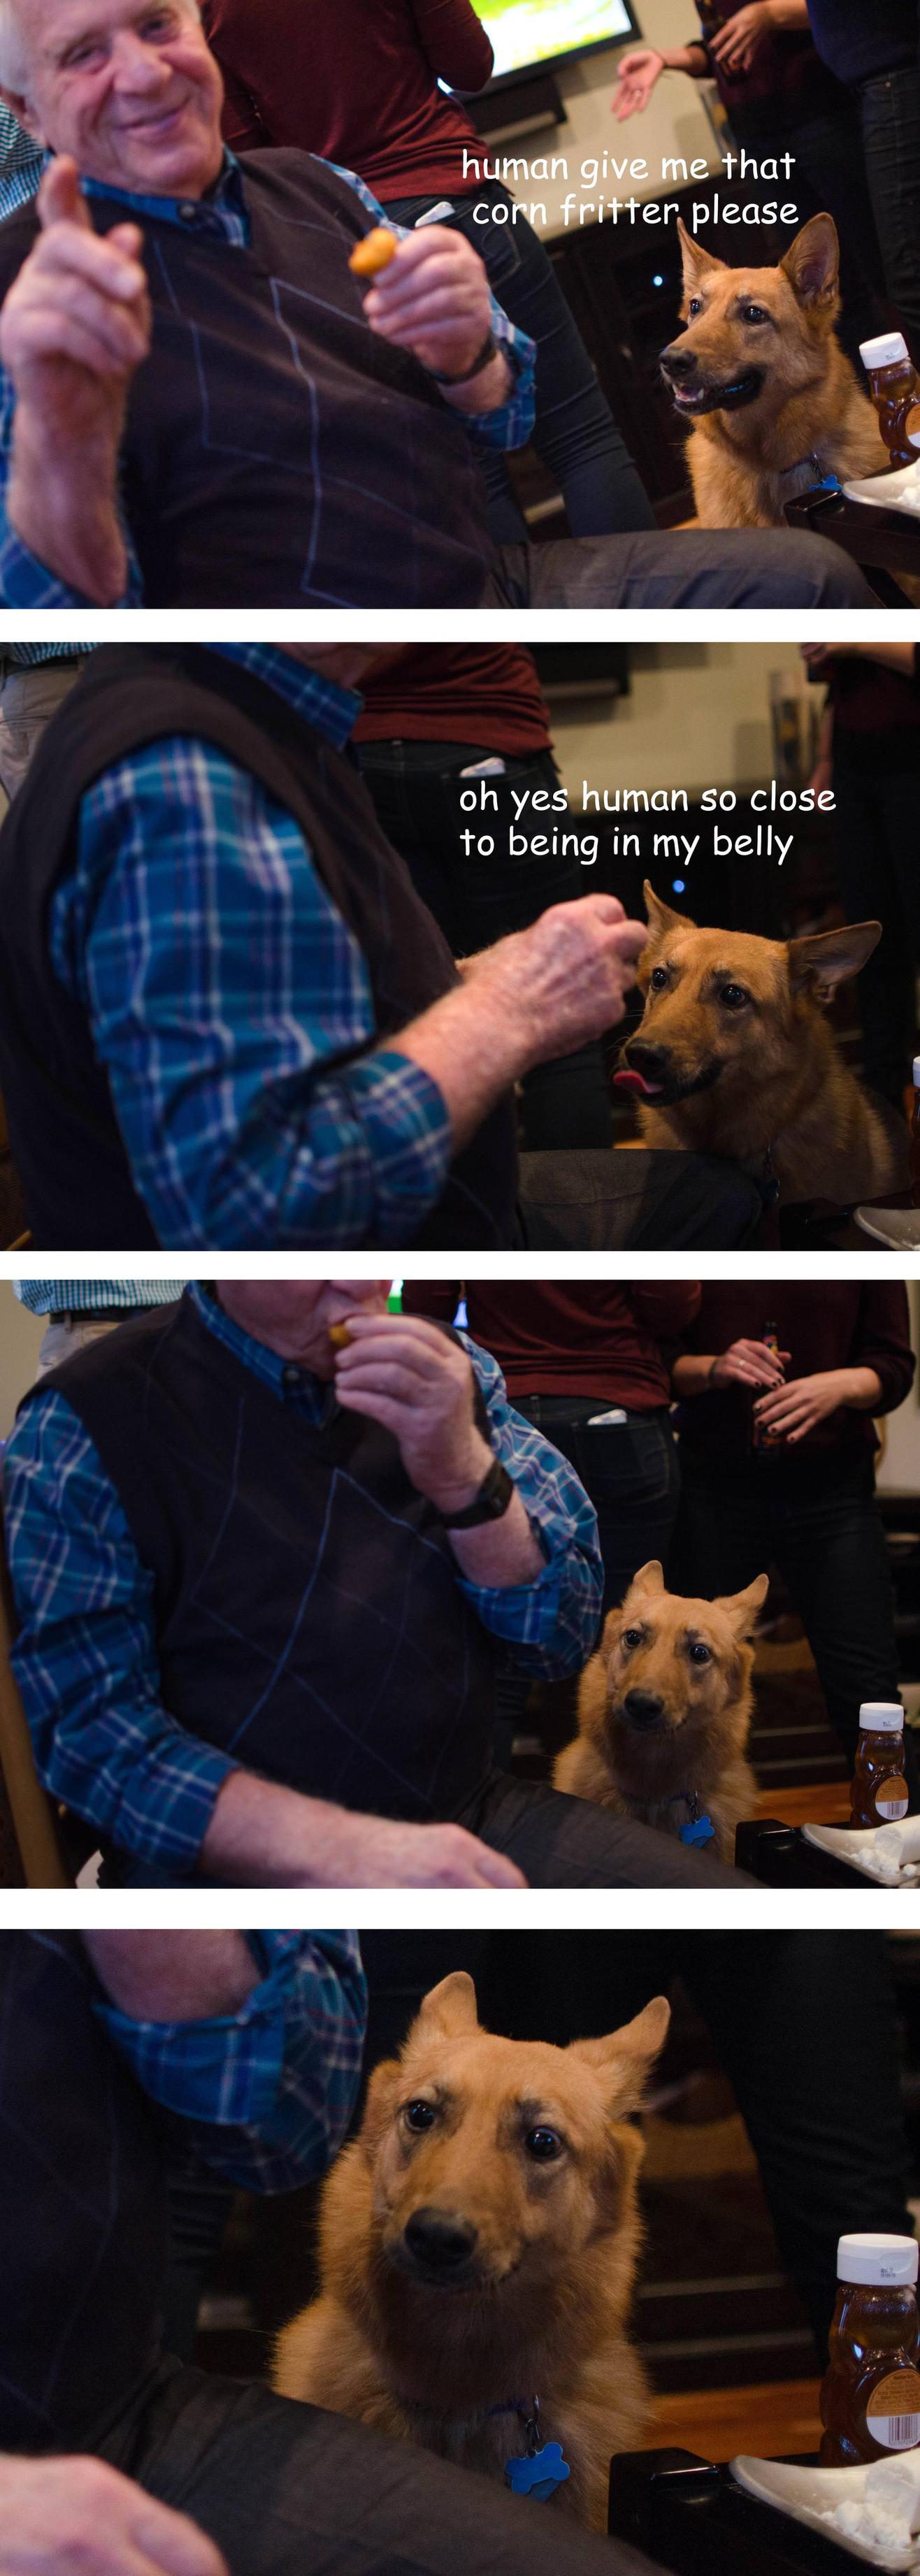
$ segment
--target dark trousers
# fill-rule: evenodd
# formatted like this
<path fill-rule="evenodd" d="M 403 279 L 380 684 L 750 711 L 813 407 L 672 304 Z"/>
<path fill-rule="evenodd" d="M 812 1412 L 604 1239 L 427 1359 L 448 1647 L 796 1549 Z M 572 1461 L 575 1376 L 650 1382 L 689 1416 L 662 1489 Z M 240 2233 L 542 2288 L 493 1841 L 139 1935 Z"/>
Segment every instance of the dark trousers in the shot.
<path fill-rule="evenodd" d="M 494 1848 L 515 1861 L 531 1887 L 629 1887 L 737 1889 L 753 1886 L 748 1876 L 665 1834 L 585 1800 L 558 1792 L 542 1782 L 511 1778 L 497 1772 L 483 1793 L 456 1819 Z"/>
<path fill-rule="evenodd" d="M 831 1452 L 822 1471 L 793 1474 L 768 1456 L 755 1459 L 740 1473 L 708 1469 L 684 1447 L 681 1509 L 675 1545 L 676 1588 L 697 1595 L 736 1592 L 773 1564 L 779 1569 L 806 1631 L 830 1718 L 852 1768 L 858 1739 L 860 1702 L 899 1698 L 899 1682 L 891 1581 L 884 1532 L 875 1500 L 871 1463 L 846 1464 Z M 912 1811 L 920 1805 L 920 1784 L 913 1738 L 906 1730 L 905 1761 Z"/>
<path fill-rule="evenodd" d="M 907 65 L 865 81 L 860 90 L 865 163 L 888 294 L 910 345 L 915 362 L 920 365 L 920 67 Z"/>
<path fill-rule="evenodd" d="M 883 922 L 882 938 L 858 979 L 863 1069 L 866 1081 L 900 1109 L 917 1045 L 917 976 L 920 965 L 920 868 L 917 856 L 917 831 L 920 808 L 920 726 L 912 746 L 902 728 L 889 740 L 880 732 L 856 759 L 846 732 L 837 726 L 834 743 L 835 847 L 839 888 L 849 921 L 875 917 Z"/>
<path fill-rule="evenodd" d="M 742 1166 L 724 1158 L 654 1150 L 606 1150 L 525 1153 L 520 1157 L 520 1244 L 531 1250 L 681 1249 L 690 1247 L 723 1249 L 743 1246 L 756 1240 L 764 1215 L 764 1200 L 757 1182 Z"/>
<path fill-rule="evenodd" d="M 504 545 L 490 560 L 482 603 L 486 607 L 638 607 L 661 608 L 751 607 L 756 608 L 873 607 L 879 604 L 859 567 L 827 538 L 791 530 L 687 530 L 552 541 L 536 545 Z"/>
<path fill-rule="evenodd" d="M 459 2576 L 621 2576 L 650 2576 L 651 2562 L 627 2546 L 584 2534 L 561 2513 L 512 2497 L 491 2481 L 441 2462 L 414 2445 L 400 2445 L 346 2418 L 276 2396 L 266 2387 L 166 2363 L 145 2396 L 100 2446 L 102 2454 L 162 2502 L 191 2516 L 222 2550 L 233 2576 Z"/>
<path fill-rule="evenodd" d="M 399 2046 L 423 1992 L 456 1966 L 475 1974 L 482 2021 L 508 2036 L 566 2042 L 614 2030 L 681 1975 L 710 2032 L 716 2052 L 732 2084 L 758 2161 L 781 2253 L 807 2308 L 822 2362 L 836 2293 L 836 2237 L 853 2229 L 912 2232 L 905 2210 L 908 2158 L 900 2102 L 899 2044 L 895 2006 L 882 1936 L 863 1932 L 688 1932 L 684 1927 L 670 1933 L 517 1932 L 474 1935 L 370 1934 L 362 1942 L 372 1990 L 368 2065 Z"/>
<path fill-rule="evenodd" d="M 612 1399 L 538 1395 L 513 1397 L 515 1410 L 536 1426 L 571 1463 L 595 1507 L 604 1569 L 603 1615 L 621 1602 L 638 1568 L 656 1556 L 666 1566 L 678 1512 L 680 1489 L 679 1455 L 667 1407 L 645 1412 L 627 1410 L 624 1423 L 593 1423 L 590 1417 L 609 1409 Z"/>
<path fill-rule="evenodd" d="M 386 836 L 406 861 L 417 890 L 442 929 L 454 956 L 469 955 L 534 922 L 550 905 L 577 899 L 591 889 L 591 875 L 572 856 L 513 855 L 510 836 L 529 834 L 533 822 L 529 805 L 516 817 L 512 794 L 554 791 L 559 784 L 551 751 L 504 755 L 504 774 L 465 780 L 460 772 L 496 755 L 494 746 L 396 740 L 357 746 L 361 769 Z M 599 1042 L 535 1068 L 525 1079 L 521 1093 L 521 1133 L 527 1149 L 609 1146 L 611 1135 L 610 1096 Z M 468 829 L 494 843 L 488 856 L 466 849 L 461 835 Z M 488 800 L 480 811 L 461 810 L 461 794 L 478 794 L 485 788 Z M 565 828 L 567 817 L 541 814 L 540 829 Z"/>
<path fill-rule="evenodd" d="M 546 249 L 531 225 L 521 216 L 504 218 L 514 202 L 501 183 L 484 181 L 473 194 L 457 197 L 444 221 L 465 235 L 484 261 L 495 298 L 513 324 L 537 344 L 533 444 L 553 477 L 564 500 L 569 528 L 574 538 L 655 527 L 654 513 L 603 392 Z M 487 488 L 490 531 L 496 544 L 522 542 L 528 533 L 501 454 L 483 448 L 482 463 Z M 429 196 L 388 201 L 386 211 L 397 222 L 412 228 L 438 200 Z M 475 217 L 485 209 L 487 222 Z"/>

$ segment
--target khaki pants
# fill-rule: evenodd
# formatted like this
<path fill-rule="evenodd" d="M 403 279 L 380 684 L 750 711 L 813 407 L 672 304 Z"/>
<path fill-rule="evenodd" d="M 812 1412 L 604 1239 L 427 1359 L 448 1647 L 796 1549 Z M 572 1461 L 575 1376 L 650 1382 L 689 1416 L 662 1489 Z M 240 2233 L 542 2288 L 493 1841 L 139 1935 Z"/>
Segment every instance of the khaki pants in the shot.
<path fill-rule="evenodd" d="M 50 1318 L 40 1346 L 36 1378 L 40 1378 L 82 1348 L 116 1328 L 118 1317 L 95 1317 L 89 1313 L 85 1315 L 57 1315 Z"/>
<path fill-rule="evenodd" d="M 64 661 L 52 661 L 31 667 L 8 667 L 0 685 L 0 783 L 10 803 L 21 786 L 44 729 L 78 677 L 84 661 L 76 658 Z"/>

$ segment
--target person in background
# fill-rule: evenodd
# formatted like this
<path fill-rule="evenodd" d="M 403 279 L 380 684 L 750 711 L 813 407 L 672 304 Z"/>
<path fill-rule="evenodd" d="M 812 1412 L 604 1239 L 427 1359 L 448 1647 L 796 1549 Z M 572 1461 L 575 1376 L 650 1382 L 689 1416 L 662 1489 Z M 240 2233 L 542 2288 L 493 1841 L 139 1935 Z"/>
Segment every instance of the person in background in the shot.
<path fill-rule="evenodd" d="M 862 157 L 858 112 L 849 94 L 821 60 L 809 33 L 807 0 L 702 0 L 698 0 L 700 35 L 669 49 L 635 47 L 620 56 L 612 112 L 621 121 L 644 110 L 663 71 L 680 71 L 697 80 L 714 80 L 736 145 L 758 162 L 789 152 L 794 156 L 792 177 L 779 193 L 797 205 L 794 222 L 746 234 L 730 256 L 747 265 L 772 264 L 781 258 L 802 222 L 820 210 L 832 214 L 841 244 L 842 341 L 857 362 L 859 342 L 884 328 L 882 267 Z M 776 198 L 776 184 L 746 172 L 738 191 L 746 198 Z"/>
<path fill-rule="evenodd" d="M 78 677 L 92 646 L 52 643 L 17 644 L 8 640 L 0 646 L 0 784 L 9 803 L 21 786 L 45 727 Z"/>
<path fill-rule="evenodd" d="M 487 1348 L 500 1367 L 512 1404 L 570 1460 L 596 1509 L 604 1573 L 603 1616 L 622 1599 L 639 1565 L 657 1556 L 667 1565 L 679 1505 L 680 1471 L 670 1415 L 670 1349 L 692 1322 L 700 1305 L 701 1287 L 693 1282 L 622 1283 L 597 1280 L 537 1282 L 469 1281 L 464 1284 L 467 1325 L 472 1337 Z M 402 1288 L 403 1310 L 451 1322 L 462 1283 L 405 1281 Z"/>
<path fill-rule="evenodd" d="M 573 537 L 654 528 L 653 514 L 542 241 L 501 182 L 477 176 L 487 148 L 457 95 L 483 89 L 493 68 L 492 46 L 471 0 L 344 0 L 333 10 L 327 0 L 205 0 L 203 22 L 226 83 L 224 135 L 235 152 L 291 144 L 358 173 L 379 201 L 389 222 L 413 229 L 435 220 L 464 234 L 481 256 L 504 312 L 537 344 L 536 405 L 532 442 L 559 487 Z M 494 542 L 523 542 L 528 532 L 502 457 L 482 456 Z"/>
<path fill-rule="evenodd" d="M 811 677 L 829 684 L 812 786 L 835 791 L 834 842 L 839 891 L 849 920 L 880 919 L 883 937 L 858 979 L 864 1079 L 901 1110 L 918 1039 L 917 979 L 920 968 L 920 879 L 916 843 L 920 790 L 920 648 L 907 640 L 826 642 L 801 648 Z"/>
<path fill-rule="evenodd" d="M 40 1347 L 36 1379 L 129 1318 L 151 1308 L 176 1303 L 183 1293 L 185 1281 L 102 1280 L 93 1278 L 76 1281 L 13 1280 L 14 1295 L 29 1313 L 47 1318 L 47 1328 Z"/>
<path fill-rule="evenodd" d="M 679 1410 L 683 1494 L 674 1552 L 677 1589 L 702 1596 L 739 1590 L 772 1563 L 780 1571 L 810 1644 L 830 1720 L 853 1767 L 861 1701 L 900 1696 L 892 1588 L 883 1526 L 875 1498 L 873 1460 L 879 1444 L 873 1420 L 902 1403 L 915 1377 L 906 1289 L 902 1282 L 706 1282 L 671 1375 Z M 910 1729 L 904 1735 L 911 1808 L 920 1805 L 920 1775 Z M 778 1356 L 763 1339 L 770 1323 L 777 1327 Z"/>
<path fill-rule="evenodd" d="M 550 904 L 577 899 L 588 881 L 577 858 L 515 853 L 511 835 L 529 835 L 532 823 L 545 831 L 548 813 L 521 806 L 521 797 L 552 794 L 560 787 L 548 717 L 532 655 L 522 647 L 456 644 L 438 648 L 411 646 L 368 674 L 363 686 L 364 707 L 353 732 L 360 765 L 384 833 L 406 861 L 415 886 L 457 958 L 473 955 L 500 937 L 527 927 Z M 521 1140 L 526 1150 L 610 1146 L 610 1095 L 600 1042 L 595 1041 L 528 1071 L 519 1092 Z M 465 848 L 464 832 L 492 841 L 487 856 Z"/>
<path fill-rule="evenodd" d="M 809 0 L 809 22 L 817 51 L 837 79 L 848 86 L 859 107 L 864 162 L 881 253 L 886 290 L 916 361 L 920 365 L 920 65 L 918 61 L 918 0 L 813 0 Z"/>

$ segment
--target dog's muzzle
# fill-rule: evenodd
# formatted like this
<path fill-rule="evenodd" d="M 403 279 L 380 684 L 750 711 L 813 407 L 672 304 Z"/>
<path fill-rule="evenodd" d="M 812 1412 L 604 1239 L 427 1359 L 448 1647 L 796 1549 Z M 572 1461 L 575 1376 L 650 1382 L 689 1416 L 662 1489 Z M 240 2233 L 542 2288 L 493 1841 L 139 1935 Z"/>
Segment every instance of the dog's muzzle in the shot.
<path fill-rule="evenodd" d="M 624 1696 L 620 1705 L 620 1716 L 631 1732 L 641 1735 L 661 1731 L 666 1721 L 665 1703 L 658 1695 L 637 1689 L 630 1689 Z"/>
<path fill-rule="evenodd" d="M 406 2224 L 401 2238 L 391 2250 L 401 2269 L 430 2286 L 447 2288 L 467 2285 L 471 2279 L 478 2242 L 477 2228 L 460 2216 L 430 2207 L 421 2207 L 412 2213 Z"/>
<path fill-rule="evenodd" d="M 723 1068 L 720 1060 L 712 1059 L 693 1077 L 681 1077 L 676 1071 L 669 1050 L 636 1037 L 626 1042 L 622 1050 L 620 1067 L 613 1077 L 613 1088 L 633 1091 L 654 1106 L 668 1106 L 712 1088 L 719 1078 Z"/>
<path fill-rule="evenodd" d="M 735 377 L 719 384 L 707 383 L 701 378 L 695 355 L 679 340 L 662 351 L 659 368 L 681 413 L 697 417 L 716 410 L 734 411 L 750 404 L 758 398 L 764 384 L 764 370 L 756 367 L 744 368 Z"/>

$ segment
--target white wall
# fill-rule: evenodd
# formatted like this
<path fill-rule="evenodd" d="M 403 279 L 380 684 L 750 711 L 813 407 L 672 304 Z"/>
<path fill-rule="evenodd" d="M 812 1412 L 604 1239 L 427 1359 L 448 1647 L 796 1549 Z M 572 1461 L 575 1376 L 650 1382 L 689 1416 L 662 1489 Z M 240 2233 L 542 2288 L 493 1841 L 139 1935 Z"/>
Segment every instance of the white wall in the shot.
<path fill-rule="evenodd" d="M 584 777 L 594 786 L 683 786 L 693 792 L 708 784 L 745 785 L 773 774 L 769 716 L 770 672 L 799 672 L 797 646 L 783 643 L 670 644 L 630 646 L 631 693 L 612 710 L 610 700 L 559 700 L 551 708 L 556 754 L 566 786 L 579 808 Z M 812 688 L 809 697 L 821 704 L 821 693 Z"/>
<path fill-rule="evenodd" d="M 5 1439 L 11 1430 L 17 1404 L 34 1379 L 39 1347 L 45 1328 L 44 1319 L 32 1316 L 18 1302 L 9 1283 L 0 1281 L 0 1439 Z"/>
<path fill-rule="evenodd" d="M 708 87 L 677 73 L 663 75 L 644 114 L 620 124 L 609 113 L 621 46 L 603 49 L 555 75 L 568 112 L 566 125 L 486 148 L 492 168 L 494 154 L 521 154 L 529 161 L 542 153 L 566 156 L 570 188 L 579 188 L 578 171 L 582 162 L 612 153 L 621 162 L 626 158 L 646 161 L 649 178 L 617 181 L 612 173 L 601 184 L 603 195 L 649 199 L 674 192 L 673 186 L 664 187 L 660 176 L 662 159 L 680 157 L 688 164 L 701 158 L 712 171 L 719 168 L 718 147 L 705 104 Z M 700 32 L 693 0 L 639 0 L 635 12 L 645 41 L 662 49 L 683 45 Z M 563 229 L 561 210 L 567 187 L 562 181 L 535 184 L 532 190 L 518 183 L 513 191 L 528 208 L 531 197 L 546 202 L 549 234 Z M 586 202 L 597 192 L 584 190 Z"/>

